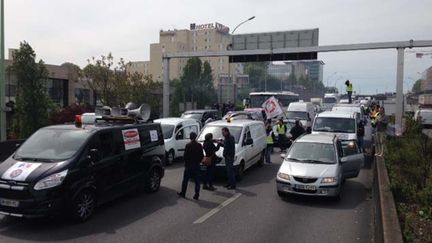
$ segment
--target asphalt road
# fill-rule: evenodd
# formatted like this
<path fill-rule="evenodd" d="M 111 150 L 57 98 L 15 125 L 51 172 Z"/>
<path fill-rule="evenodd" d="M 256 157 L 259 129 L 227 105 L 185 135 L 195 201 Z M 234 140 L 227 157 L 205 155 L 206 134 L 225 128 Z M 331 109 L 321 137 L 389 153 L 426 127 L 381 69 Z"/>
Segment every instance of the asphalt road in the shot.
<path fill-rule="evenodd" d="M 190 183 L 187 194 L 188 199 L 178 198 L 175 192 L 179 191 L 183 169 L 181 161 L 167 169 L 160 191 L 155 194 L 128 195 L 99 208 L 92 219 L 82 224 L 74 224 L 63 218 L 27 220 L 12 218 L 0 218 L 0 242 L 54 242 L 58 241 L 81 242 L 225 242 L 373 242 L 373 200 L 371 200 L 372 171 L 367 168 L 363 169 L 358 178 L 345 181 L 341 201 L 327 200 L 318 198 L 298 197 L 279 198 L 275 189 L 275 176 L 282 160 L 276 152 L 272 157 L 274 164 L 249 169 L 235 191 L 228 191 L 221 186 L 225 184 L 224 178 L 219 178 L 217 184 L 218 190 L 214 192 L 202 191 L 199 202 L 192 200 L 194 183 Z"/>

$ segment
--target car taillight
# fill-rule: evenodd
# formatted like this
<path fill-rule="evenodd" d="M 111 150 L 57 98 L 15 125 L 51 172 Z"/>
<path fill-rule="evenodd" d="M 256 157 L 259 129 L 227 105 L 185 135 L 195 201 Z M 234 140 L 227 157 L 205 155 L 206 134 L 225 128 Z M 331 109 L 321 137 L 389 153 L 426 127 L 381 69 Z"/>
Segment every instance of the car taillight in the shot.
<path fill-rule="evenodd" d="M 75 125 L 77 128 L 81 128 L 82 126 L 82 124 L 81 115 L 75 115 Z"/>

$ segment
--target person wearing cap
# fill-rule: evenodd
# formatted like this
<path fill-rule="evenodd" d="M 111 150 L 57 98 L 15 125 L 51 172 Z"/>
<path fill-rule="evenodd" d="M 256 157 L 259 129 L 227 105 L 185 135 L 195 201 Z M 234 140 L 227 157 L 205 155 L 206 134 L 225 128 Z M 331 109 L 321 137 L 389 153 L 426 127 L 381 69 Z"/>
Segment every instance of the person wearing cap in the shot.
<path fill-rule="evenodd" d="M 305 130 L 302 125 L 299 119 L 296 119 L 295 122 L 295 126 L 291 128 L 290 132 L 291 136 L 291 140 L 293 141 L 297 139 L 299 137 L 305 133 Z"/>
<path fill-rule="evenodd" d="M 345 85 L 346 85 L 346 89 L 348 96 L 349 104 L 353 103 L 352 102 L 352 94 L 353 88 L 352 83 L 348 80 L 346 80 Z"/>
<path fill-rule="evenodd" d="M 285 150 L 285 146 L 284 143 L 286 139 L 286 137 L 287 127 L 282 118 L 280 118 L 276 126 L 276 131 L 278 135 L 278 141 L 281 152 Z"/>

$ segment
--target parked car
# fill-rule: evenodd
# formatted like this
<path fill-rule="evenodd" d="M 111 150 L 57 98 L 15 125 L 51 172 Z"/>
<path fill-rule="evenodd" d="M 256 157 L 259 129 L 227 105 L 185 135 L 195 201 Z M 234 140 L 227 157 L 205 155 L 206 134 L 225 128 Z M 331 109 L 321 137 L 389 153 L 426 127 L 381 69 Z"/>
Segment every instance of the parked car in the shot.
<path fill-rule="evenodd" d="M 194 119 L 199 122 L 201 128 L 208 122 L 218 120 L 219 118 L 218 111 L 216 110 L 211 110 L 213 109 L 208 110 L 202 109 L 204 110 L 193 110 L 185 111 L 181 116 L 181 118 L 187 118 Z"/>
<path fill-rule="evenodd" d="M 297 139 L 288 151 L 286 155 L 282 155 L 284 160 L 277 174 L 276 184 L 278 195 L 283 196 L 288 193 L 292 194 L 309 195 L 339 198 L 343 181 L 349 178 L 353 178 L 357 177 L 364 163 L 364 157 L 363 153 L 345 154 L 342 143 L 335 135 L 327 134 L 307 134 Z M 355 142 L 348 145 L 355 147 Z"/>
<path fill-rule="evenodd" d="M 432 109 L 420 109 L 416 111 L 414 115 L 414 119 L 419 122 L 423 127 L 428 128 L 432 126 Z"/>
<path fill-rule="evenodd" d="M 293 102 L 291 103 L 290 103 L 287 109 L 286 116 L 289 121 L 294 122 L 298 119 L 302 124 L 303 128 L 308 132 L 310 133 L 313 119 L 315 117 L 316 113 L 315 108 L 313 104 L 309 102 Z"/>
<path fill-rule="evenodd" d="M 17 217 L 40 217 L 49 215 L 62 214 L 66 212 L 79 221 L 84 221 L 91 217 L 96 206 L 116 198 L 138 188 L 142 188 L 149 192 L 155 192 L 159 190 L 161 180 L 164 175 L 163 163 L 165 152 L 163 137 L 160 125 L 151 123 L 140 124 L 99 123 L 85 126 L 65 125 L 51 126 L 39 129 L 22 144 L 13 155 L 0 164 L 0 214 Z"/>
<path fill-rule="evenodd" d="M 245 170 L 246 170 L 255 164 L 263 165 L 266 146 L 266 134 L 263 122 L 251 120 L 234 120 L 230 122 L 221 120 L 209 123 L 203 128 L 198 138 L 199 142 L 203 143 L 205 139 L 205 135 L 212 132 L 214 140 L 223 139 L 222 130 L 223 127 L 227 127 L 235 140 L 235 152 L 234 165 L 237 171 L 237 178 L 242 179 Z M 217 164 L 217 169 L 225 169 L 225 162 L 223 158 L 222 161 Z M 220 148 L 216 154 L 219 157 L 223 157 L 223 148 Z"/>
<path fill-rule="evenodd" d="M 155 123 L 160 123 L 161 125 L 164 139 L 166 154 L 166 164 L 169 165 L 173 163 L 175 159 L 183 156 L 186 144 L 190 141 L 189 136 L 191 132 L 199 133 L 199 129 L 200 125 L 195 119 L 177 118 L 163 118 L 161 119 L 154 120 Z"/>

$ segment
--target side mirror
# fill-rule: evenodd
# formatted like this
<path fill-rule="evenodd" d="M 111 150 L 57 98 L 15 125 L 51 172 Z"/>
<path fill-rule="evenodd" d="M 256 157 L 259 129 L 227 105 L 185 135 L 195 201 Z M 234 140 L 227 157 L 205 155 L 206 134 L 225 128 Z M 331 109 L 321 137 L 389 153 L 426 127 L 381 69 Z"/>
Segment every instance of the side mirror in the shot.
<path fill-rule="evenodd" d="M 180 140 L 183 139 L 183 135 L 181 133 L 177 133 L 175 138 L 176 140 Z"/>
<path fill-rule="evenodd" d="M 99 154 L 97 149 L 92 149 L 89 151 L 88 158 L 92 164 L 93 163 L 98 162 L 100 158 L 99 159 Z"/>
<path fill-rule="evenodd" d="M 285 159 L 286 155 L 285 153 L 281 153 L 280 155 L 282 159 Z"/>
<path fill-rule="evenodd" d="M 252 145 L 253 143 L 253 139 L 251 138 L 247 138 L 245 142 L 245 145 Z"/>

